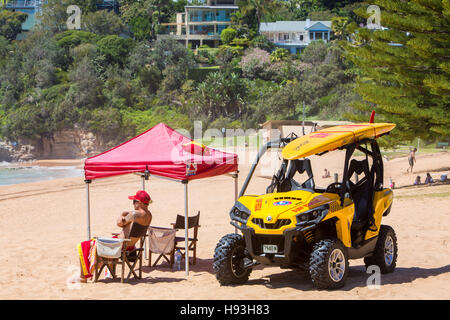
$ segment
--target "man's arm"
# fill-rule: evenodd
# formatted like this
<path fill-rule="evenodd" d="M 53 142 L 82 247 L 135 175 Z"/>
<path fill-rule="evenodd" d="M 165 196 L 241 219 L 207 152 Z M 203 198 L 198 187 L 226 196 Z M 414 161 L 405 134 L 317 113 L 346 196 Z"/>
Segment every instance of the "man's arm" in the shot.
<path fill-rule="evenodd" d="M 117 224 L 119 227 L 123 227 L 133 222 L 137 218 L 141 216 L 140 212 L 138 211 L 131 211 L 129 212 L 123 212 L 122 214 L 119 218 L 117 222 Z"/>
<path fill-rule="evenodd" d="M 132 213 L 128 211 L 124 211 L 119 217 L 117 220 L 117 226 L 122 227 L 124 227 L 133 221 L 132 218 L 132 214 L 129 213 Z"/>

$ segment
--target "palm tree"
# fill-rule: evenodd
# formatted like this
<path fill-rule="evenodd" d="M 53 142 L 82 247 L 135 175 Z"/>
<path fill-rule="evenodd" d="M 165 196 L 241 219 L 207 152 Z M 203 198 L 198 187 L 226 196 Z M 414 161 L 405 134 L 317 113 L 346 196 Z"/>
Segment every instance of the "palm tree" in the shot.
<path fill-rule="evenodd" d="M 332 26 L 331 26 L 335 36 L 339 39 L 341 40 L 345 38 L 348 34 L 348 30 L 347 28 L 350 22 L 348 17 L 335 17 L 331 19 L 332 21 Z"/>
<path fill-rule="evenodd" d="M 261 20 L 263 16 L 269 13 L 273 13 L 275 9 L 274 2 L 273 0 L 243 0 L 239 3 L 240 9 L 244 15 L 250 15 L 254 14 L 256 19 L 256 27 L 258 33 Z"/>

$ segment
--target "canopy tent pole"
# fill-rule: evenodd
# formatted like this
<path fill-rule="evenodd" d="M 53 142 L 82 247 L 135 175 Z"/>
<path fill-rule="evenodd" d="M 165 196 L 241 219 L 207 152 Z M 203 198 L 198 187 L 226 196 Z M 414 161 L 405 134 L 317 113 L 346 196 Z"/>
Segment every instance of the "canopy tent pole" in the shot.
<path fill-rule="evenodd" d="M 89 184 L 93 181 L 89 180 L 85 180 L 86 192 L 86 200 L 87 218 L 87 240 L 90 240 L 91 238 L 90 225 L 90 199 L 89 188 Z"/>
<path fill-rule="evenodd" d="M 188 180 L 184 180 L 183 179 L 182 184 L 184 184 L 184 192 L 185 212 L 185 264 L 186 276 L 190 275 L 189 274 L 189 263 L 188 244 L 188 195 Z"/>
<path fill-rule="evenodd" d="M 148 180 L 149 180 L 149 173 L 148 166 L 146 166 L 146 170 L 145 170 L 144 174 L 141 175 L 142 179 L 142 190 L 146 191 L 145 190 L 145 181 Z M 144 241 L 144 259 L 148 260 L 148 254 L 147 249 L 149 246 L 150 245 L 146 243 L 150 241 L 150 239 L 148 236 L 147 239 L 147 241 L 146 241 Z"/>
<path fill-rule="evenodd" d="M 146 191 L 145 190 L 145 181 L 148 180 L 149 180 L 150 173 L 148 169 L 148 165 L 147 164 L 146 169 L 142 175 L 141 173 L 142 183 L 142 190 Z"/>
<path fill-rule="evenodd" d="M 238 171 L 236 171 L 236 172 L 232 174 L 232 176 L 234 180 L 235 184 L 234 182 L 235 188 L 235 204 L 238 200 Z M 238 230 L 235 226 L 235 234 L 238 234 Z"/>

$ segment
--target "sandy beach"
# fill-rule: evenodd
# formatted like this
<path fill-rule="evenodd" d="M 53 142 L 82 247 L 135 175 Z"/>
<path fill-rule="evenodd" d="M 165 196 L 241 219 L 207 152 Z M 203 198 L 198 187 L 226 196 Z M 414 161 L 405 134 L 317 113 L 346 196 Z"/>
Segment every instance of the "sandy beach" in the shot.
<path fill-rule="evenodd" d="M 70 178 L 0 187 L 0 214 L 2 222 L 0 261 L 0 299 L 255 299 L 450 299 L 450 185 L 410 186 L 418 173 L 424 178 L 427 171 L 435 178 L 450 171 L 450 152 L 441 152 L 434 154 L 418 154 L 414 174 L 406 174 L 407 161 L 404 157 L 385 162 L 385 186 L 391 177 L 396 183 L 395 197 L 391 213 L 381 222 L 394 227 L 398 239 L 399 253 L 396 272 L 381 277 L 381 286 L 377 289 L 366 287 L 367 277 L 362 259 L 350 261 L 350 271 L 345 288 L 334 291 L 319 291 L 314 289 L 307 275 L 295 270 L 259 266 L 254 269 L 248 282 L 244 286 L 221 287 L 213 275 L 212 260 L 215 245 L 223 235 L 234 232 L 234 227 L 230 226 L 228 213 L 234 201 L 234 183 L 230 177 L 222 176 L 195 181 L 189 184 L 189 214 L 201 213 L 196 265 L 192 265 L 187 279 L 184 271 L 173 271 L 164 263 L 155 268 L 143 267 L 143 279 L 122 284 L 116 280 L 103 280 L 99 282 L 73 285 L 68 279 L 79 273 L 76 244 L 86 239 L 85 185 L 82 178 Z M 133 208 L 127 197 L 141 188 L 141 179 L 134 174 L 94 181 L 91 185 L 91 231 L 93 236 L 108 235 L 119 230 L 114 221 L 119 213 Z M 152 177 L 146 187 L 153 199 L 150 209 L 153 215 L 153 226 L 168 227 L 183 210 L 183 185 Z M 270 181 L 257 174 L 249 189 L 250 193 L 264 190 Z M 39 165 L 80 165 L 80 160 L 55 161 L 40 161 Z M 328 185 L 334 178 L 321 179 L 322 171 L 315 171 L 316 185 Z M 343 164 L 338 161 L 327 160 L 326 165 L 332 174 Z M 239 185 L 243 184 L 250 165 L 240 166 Z M 322 159 L 312 159 L 314 168 L 324 164 Z"/>

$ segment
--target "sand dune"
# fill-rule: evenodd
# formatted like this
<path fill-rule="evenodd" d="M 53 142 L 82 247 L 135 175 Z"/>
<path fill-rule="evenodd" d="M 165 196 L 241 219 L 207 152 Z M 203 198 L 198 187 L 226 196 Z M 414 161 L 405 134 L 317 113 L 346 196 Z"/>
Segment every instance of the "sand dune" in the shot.
<path fill-rule="evenodd" d="M 189 183 L 189 203 L 190 215 L 201 210 L 201 227 L 199 232 L 198 263 L 191 267 L 190 277 L 186 278 L 184 271 L 172 271 L 163 264 L 155 268 L 144 267 L 144 279 L 122 284 L 112 280 L 103 280 L 98 283 L 75 285 L 69 283 L 70 276 L 78 273 L 78 263 L 75 245 L 86 238 L 85 190 L 83 179 L 74 178 L 0 187 L 0 212 L 3 227 L 0 236 L 3 248 L 0 252 L 0 299 L 152 299 L 449 299 L 450 275 L 450 185 L 408 187 L 395 190 L 395 197 L 391 214 L 383 220 L 383 224 L 389 224 L 396 230 L 399 247 L 397 269 L 394 273 L 382 276 L 380 289 L 370 289 L 365 285 L 369 276 L 365 271 L 362 259 L 350 261 L 350 271 L 346 286 L 338 291 L 318 291 L 313 288 L 307 275 L 295 270 L 259 266 L 254 269 L 247 284 L 236 287 L 221 287 L 215 278 L 212 268 L 213 250 L 218 240 L 225 234 L 235 232 L 229 221 L 228 212 L 234 201 L 234 186 L 232 178 L 221 176 Z M 141 187 L 141 181 L 137 176 L 129 175 L 95 181 L 91 185 L 91 229 L 93 235 L 105 235 L 118 230 L 114 222 L 118 213 L 132 207 L 127 197 Z M 153 214 L 153 226 L 168 226 L 175 220 L 176 213 L 183 213 L 183 188 L 181 184 L 154 178 L 146 186 L 155 202 L 149 207 Z M 423 177 L 429 170 L 435 178 L 443 172 L 449 173 L 450 152 L 430 155 L 418 155 L 416 169 Z M 406 175 L 407 161 L 404 157 L 385 162 L 385 184 L 391 176 L 398 186 L 411 185 L 417 173 Z M 332 182 L 333 178 L 321 179 L 324 165 L 333 173 L 340 172 L 339 154 L 328 159 L 316 157 L 313 161 L 317 185 L 326 185 Z M 257 172 L 248 192 L 262 192 L 270 181 L 262 177 L 265 172 Z M 249 166 L 241 166 L 239 180 L 240 186 L 244 182 Z M 40 165 L 51 165 L 58 161 L 44 162 Z"/>

